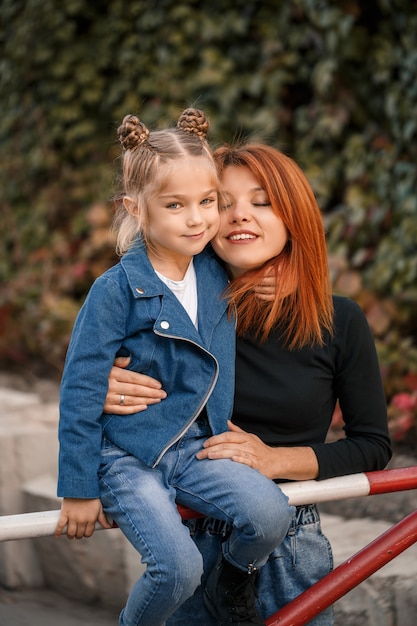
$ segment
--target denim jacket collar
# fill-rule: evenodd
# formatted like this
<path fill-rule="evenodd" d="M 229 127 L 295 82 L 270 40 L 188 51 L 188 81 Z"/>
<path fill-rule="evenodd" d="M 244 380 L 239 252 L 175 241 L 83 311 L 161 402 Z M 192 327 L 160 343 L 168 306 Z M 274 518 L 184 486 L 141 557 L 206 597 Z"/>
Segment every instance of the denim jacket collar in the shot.
<path fill-rule="evenodd" d="M 138 239 L 132 247 L 121 259 L 121 264 L 126 274 L 129 285 L 135 299 L 161 297 L 161 311 L 155 326 L 156 332 L 166 335 L 181 336 L 185 333 L 191 339 L 202 345 L 209 345 L 211 341 L 211 335 L 217 323 L 227 308 L 227 301 L 223 296 L 225 281 L 218 268 L 218 261 L 210 245 L 194 258 L 194 263 L 196 268 L 198 297 L 199 304 L 198 311 L 204 311 L 204 320 L 199 326 L 199 333 L 191 323 L 187 324 L 188 329 L 184 328 L 183 322 L 185 318 L 182 314 L 178 315 L 178 302 L 176 297 L 160 279 L 155 272 L 147 254 L 145 245 L 142 239 Z M 198 271 L 199 264 L 204 264 L 205 268 L 204 274 Z M 171 321 L 169 328 L 164 328 L 167 320 Z M 217 292 L 218 296 L 213 297 Z M 175 324 L 176 319 L 179 325 Z"/>
<path fill-rule="evenodd" d="M 148 257 L 144 241 L 139 237 L 128 252 L 122 257 L 120 262 L 126 274 L 134 298 L 162 296 L 164 293 L 164 285 L 155 272 L 153 267 Z"/>

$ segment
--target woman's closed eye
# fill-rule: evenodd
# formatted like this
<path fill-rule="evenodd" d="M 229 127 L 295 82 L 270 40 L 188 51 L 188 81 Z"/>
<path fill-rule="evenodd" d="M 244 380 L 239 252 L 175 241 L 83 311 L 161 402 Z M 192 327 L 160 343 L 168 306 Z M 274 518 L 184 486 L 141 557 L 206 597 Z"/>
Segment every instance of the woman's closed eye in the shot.
<path fill-rule="evenodd" d="M 259 193 L 257 193 L 252 196 L 251 201 L 252 206 L 257 207 L 270 207 L 271 205 L 270 199 L 269 199 L 268 195 L 262 191 Z"/>

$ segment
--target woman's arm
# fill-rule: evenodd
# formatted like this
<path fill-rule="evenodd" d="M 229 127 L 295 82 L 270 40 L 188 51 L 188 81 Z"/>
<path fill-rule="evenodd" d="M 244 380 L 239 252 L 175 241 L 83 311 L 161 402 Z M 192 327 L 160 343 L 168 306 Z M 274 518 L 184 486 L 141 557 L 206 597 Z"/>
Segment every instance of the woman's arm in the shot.
<path fill-rule="evenodd" d="M 197 455 L 198 460 L 206 458 L 213 459 L 230 458 L 236 462 L 244 463 L 257 470 L 269 478 L 277 480 L 307 480 L 317 478 L 319 469 L 317 458 L 312 448 L 308 446 L 290 447 L 272 447 L 265 444 L 257 435 L 246 432 L 229 421 L 229 431 L 212 437 L 205 442 L 204 447 Z"/>
<path fill-rule="evenodd" d="M 338 358 L 336 362 L 336 371 L 333 382 L 343 416 L 345 437 L 331 443 L 313 443 L 312 447 L 318 459 L 320 469 L 319 474 L 320 480 L 344 474 L 382 470 L 390 460 L 392 452 L 388 426 L 386 399 L 375 345 L 372 333 L 364 313 L 358 304 L 342 297 L 337 304 L 338 314 L 336 321 L 343 330 L 339 335 L 338 346 Z"/>
<path fill-rule="evenodd" d="M 197 455 L 199 459 L 208 458 L 212 459 L 227 458 L 249 465 L 271 479 L 307 480 L 316 478 L 318 474 L 318 466 L 317 457 L 310 446 L 290 447 L 272 447 L 267 445 L 258 437 L 241 429 L 229 421 L 229 431 L 212 437 L 207 440 L 204 449 Z M 158 403 L 166 397 L 166 392 L 162 390 L 160 383 L 151 377 L 124 369 L 128 366 L 130 358 L 119 357 L 115 361 L 109 376 L 109 383 L 104 410 L 108 413 L 124 415 L 145 410 L 148 405 Z M 123 395 L 123 404 L 119 403 Z"/>
<path fill-rule="evenodd" d="M 108 380 L 108 389 L 104 406 L 104 412 L 121 415 L 126 415 L 145 410 L 149 405 L 158 403 L 167 396 L 166 392 L 163 390 L 160 382 L 148 376 L 125 369 L 129 364 L 131 358 L 127 357 L 120 357 L 115 359 L 114 364 L 110 372 Z"/>
<path fill-rule="evenodd" d="M 255 435 L 244 431 L 229 421 L 229 431 L 212 437 L 206 441 L 204 449 L 197 455 L 199 459 L 208 458 L 212 459 L 227 458 L 249 465 L 268 477 L 274 479 L 306 480 L 316 478 L 318 474 L 318 464 L 316 456 L 312 448 L 307 446 L 274 448 L 263 443 L 261 439 Z M 129 358 L 117 358 L 109 376 L 109 387 L 106 398 L 105 412 L 124 415 L 145 410 L 149 404 L 153 404 L 161 401 L 166 397 L 166 393 L 162 390 L 159 382 L 145 375 L 123 369 L 129 364 Z M 124 395 L 124 404 L 120 404 L 120 395 Z"/>

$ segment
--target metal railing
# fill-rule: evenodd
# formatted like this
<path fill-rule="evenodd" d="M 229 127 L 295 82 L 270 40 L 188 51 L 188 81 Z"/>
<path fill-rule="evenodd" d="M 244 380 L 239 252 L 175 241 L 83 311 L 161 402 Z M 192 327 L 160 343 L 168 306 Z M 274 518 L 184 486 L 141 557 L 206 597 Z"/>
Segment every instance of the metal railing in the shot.
<path fill-rule="evenodd" d="M 267 619 L 266 626 L 302 626 L 354 588 L 417 541 L 417 510 L 407 516 L 297 597 Z M 298 505 L 409 490 L 417 488 L 417 466 L 356 474 L 319 481 L 313 480 L 279 484 L 282 490 L 288 497 L 290 505 Z M 5 516 L 0 516 L 0 541 L 6 541 L 47 536 L 54 534 L 60 511 L 54 510 Z M 185 520 L 201 515 L 178 505 L 179 511 Z M 103 529 L 99 524 L 96 529 Z"/>

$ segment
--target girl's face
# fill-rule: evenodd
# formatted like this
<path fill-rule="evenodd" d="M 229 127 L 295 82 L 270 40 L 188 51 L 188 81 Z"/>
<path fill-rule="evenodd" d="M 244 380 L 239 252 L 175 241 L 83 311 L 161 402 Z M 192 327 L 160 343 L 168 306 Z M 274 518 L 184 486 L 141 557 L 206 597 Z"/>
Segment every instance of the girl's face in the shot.
<path fill-rule="evenodd" d="M 258 268 L 265 262 L 281 253 L 288 239 L 288 234 L 282 220 L 274 213 L 266 193 L 247 166 L 227 166 L 222 173 L 222 183 L 226 199 L 226 207 L 222 207 L 220 214 L 220 225 L 218 233 L 212 242 L 213 247 L 219 257 L 226 262 L 233 277 L 237 276 L 249 270 Z"/>
<path fill-rule="evenodd" d="M 146 237 L 149 242 L 148 253 L 154 268 L 163 273 L 172 264 L 185 270 L 192 256 L 201 252 L 217 232 L 219 225 L 218 194 L 216 179 L 202 156 L 184 159 L 168 166 L 168 175 L 162 188 L 150 197 L 147 206 Z"/>

